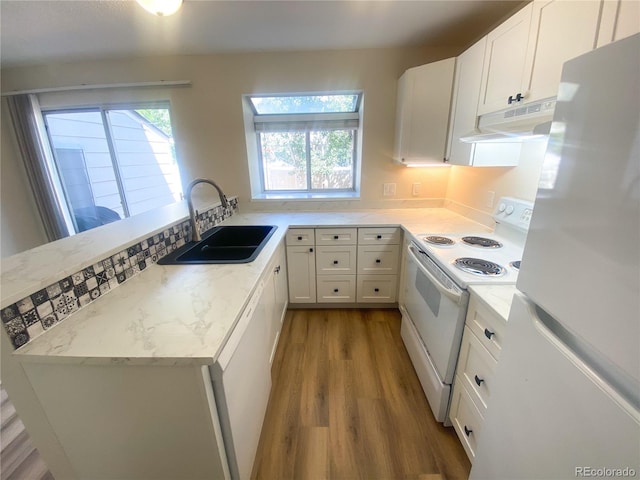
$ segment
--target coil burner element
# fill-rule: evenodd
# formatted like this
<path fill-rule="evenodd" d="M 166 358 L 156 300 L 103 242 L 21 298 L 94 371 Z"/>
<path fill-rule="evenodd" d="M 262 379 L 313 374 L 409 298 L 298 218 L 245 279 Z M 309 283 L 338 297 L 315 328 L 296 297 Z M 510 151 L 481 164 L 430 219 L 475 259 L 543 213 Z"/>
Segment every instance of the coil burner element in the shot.
<path fill-rule="evenodd" d="M 505 274 L 506 270 L 501 266 L 493 262 L 475 258 L 464 257 L 458 258 L 453 262 L 455 266 L 465 272 L 481 276 L 500 276 Z"/>
<path fill-rule="evenodd" d="M 424 241 L 428 243 L 440 246 L 449 246 L 454 244 L 455 242 L 450 238 L 442 236 L 428 236 L 424 238 Z"/>
<path fill-rule="evenodd" d="M 503 244 L 495 240 L 483 237 L 475 236 L 466 236 L 461 239 L 464 243 L 469 245 L 486 248 L 502 248 Z"/>

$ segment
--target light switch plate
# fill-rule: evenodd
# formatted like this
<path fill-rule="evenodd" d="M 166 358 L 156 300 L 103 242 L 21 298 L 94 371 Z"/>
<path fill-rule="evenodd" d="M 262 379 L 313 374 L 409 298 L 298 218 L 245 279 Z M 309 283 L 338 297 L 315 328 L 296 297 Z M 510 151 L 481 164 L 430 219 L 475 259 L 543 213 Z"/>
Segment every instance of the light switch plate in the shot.
<path fill-rule="evenodd" d="M 419 196 L 421 184 L 419 183 L 413 183 L 412 186 L 412 195 L 415 196 Z"/>

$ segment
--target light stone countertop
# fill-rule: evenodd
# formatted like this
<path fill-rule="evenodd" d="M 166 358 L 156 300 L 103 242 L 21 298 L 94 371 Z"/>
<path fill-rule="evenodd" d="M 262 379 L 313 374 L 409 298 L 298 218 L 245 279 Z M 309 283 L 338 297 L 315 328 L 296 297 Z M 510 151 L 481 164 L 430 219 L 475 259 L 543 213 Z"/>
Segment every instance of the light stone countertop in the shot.
<path fill-rule="evenodd" d="M 413 234 L 432 232 L 450 233 L 468 231 L 490 231 L 486 227 L 444 208 L 415 209 L 367 210 L 343 212 L 249 213 L 238 213 L 221 225 L 255 224 L 275 225 L 279 227 L 255 261 L 245 264 L 217 265 L 152 265 L 103 297 L 99 298 L 14 353 L 24 361 L 52 361 L 68 363 L 113 363 L 177 365 L 182 364 L 212 364 L 220 353 L 279 245 L 283 242 L 288 227 L 294 227 L 395 226 L 402 226 L 406 232 Z"/>
<path fill-rule="evenodd" d="M 469 290 L 474 294 L 488 307 L 506 321 L 508 320 L 510 310 L 513 296 L 518 291 L 515 285 L 470 285 Z"/>

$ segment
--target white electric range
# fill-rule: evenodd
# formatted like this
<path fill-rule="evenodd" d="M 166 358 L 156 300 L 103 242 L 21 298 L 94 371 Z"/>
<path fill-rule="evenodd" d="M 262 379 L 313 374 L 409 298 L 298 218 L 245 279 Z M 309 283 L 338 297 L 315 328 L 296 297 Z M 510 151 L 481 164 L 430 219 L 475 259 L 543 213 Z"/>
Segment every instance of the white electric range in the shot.
<path fill-rule="evenodd" d="M 448 411 L 451 391 L 465 320 L 469 296 L 467 286 L 474 284 L 515 284 L 533 207 L 533 203 L 509 197 L 502 197 L 493 215 L 497 225 L 493 233 L 473 232 L 461 234 L 424 233 L 406 241 L 405 265 L 400 307 L 403 317 L 401 334 L 436 419 L 448 425 Z"/>

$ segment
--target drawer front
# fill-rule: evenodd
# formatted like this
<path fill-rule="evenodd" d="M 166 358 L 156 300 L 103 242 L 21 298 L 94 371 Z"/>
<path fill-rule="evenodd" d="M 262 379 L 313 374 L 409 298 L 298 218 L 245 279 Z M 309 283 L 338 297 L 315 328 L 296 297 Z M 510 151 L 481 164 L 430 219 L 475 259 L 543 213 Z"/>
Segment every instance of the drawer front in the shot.
<path fill-rule="evenodd" d="M 482 413 L 485 414 L 487 406 L 490 402 L 490 398 L 493 387 L 493 375 L 497 362 L 488 351 L 481 343 L 468 327 L 465 327 L 461 346 L 459 359 L 456 372 L 457 376 L 464 384 L 469 394 L 473 397 Z"/>
<path fill-rule="evenodd" d="M 316 245 L 356 245 L 357 241 L 357 228 L 320 228 L 315 230 L 315 237 Z"/>
<path fill-rule="evenodd" d="M 314 229 L 288 229 L 286 236 L 286 243 L 288 246 L 303 245 L 311 245 L 311 246 L 315 244 Z"/>
<path fill-rule="evenodd" d="M 396 302 L 397 283 L 397 275 L 358 275 L 357 280 L 357 302 L 362 303 L 392 303 Z"/>
<path fill-rule="evenodd" d="M 316 248 L 316 271 L 318 275 L 335 274 L 356 274 L 356 245 L 345 245 L 343 246 L 321 246 Z"/>
<path fill-rule="evenodd" d="M 399 266 L 399 257 L 400 245 L 366 245 L 364 246 L 358 246 L 358 274 L 397 274 Z"/>
<path fill-rule="evenodd" d="M 355 302 L 356 296 L 356 275 L 326 275 L 317 277 L 317 303 L 351 303 Z"/>
<path fill-rule="evenodd" d="M 476 335 L 483 345 L 493 356 L 497 361 L 499 358 L 506 329 L 506 321 L 485 306 L 472 294 L 470 298 L 466 320 L 466 324 Z"/>
<path fill-rule="evenodd" d="M 477 439 L 482 427 L 483 418 L 460 381 L 456 378 L 452 396 L 452 401 L 449 416 L 452 423 L 471 462 L 473 463 L 477 446 Z"/>
<path fill-rule="evenodd" d="M 358 245 L 374 245 L 397 244 L 401 244 L 401 229 L 396 227 L 375 227 L 371 228 L 358 228 Z"/>

